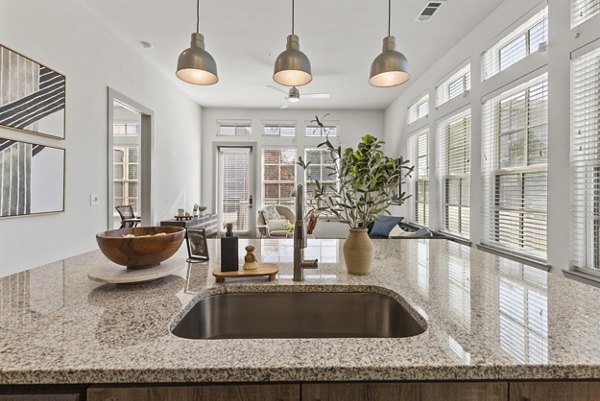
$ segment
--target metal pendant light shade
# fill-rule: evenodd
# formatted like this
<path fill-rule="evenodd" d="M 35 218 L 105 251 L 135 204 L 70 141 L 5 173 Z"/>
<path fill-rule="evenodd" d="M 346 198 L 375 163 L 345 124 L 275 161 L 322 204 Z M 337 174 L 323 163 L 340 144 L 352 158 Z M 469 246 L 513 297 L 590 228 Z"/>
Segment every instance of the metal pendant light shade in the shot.
<path fill-rule="evenodd" d="M 383 40 L 383 52 L 376 57 L 371 66 L 369 83 L 376 87 L 393 87 L 405 83 L 410 78 L 408 62 L 405 56 L 396 50 L 395 37 L 391 36 L 391 0 L 388 0 L 388 35 Z"/>
<path fill-rule="evenodd" d="M 204 38 L 202 34 L 194 32 L 191 36 L 191 46 L 179 55 L 176 75 L 182 80 L 189 83 L 199 85 L 211 85 L 217 83 L 218 79 L 216 63 L 214 59 L 204 48 Z"/>
<path fill-rule="evenodd" d="M 294 19 L 295 5 L 294 0 L 292 0 L 292 34 L 287 37 L 287 41 L 286 50 L 281 53 L 275 61 L 273 78 L 276 83 L 287 86 L 304 86 L 312 81 L 311 67 L 309 59 L 304 53 L 300 51 L 299 38 L 294 32 Z"/>
<path fill-rule="evenodd" d="M 176 76 L 187 83 L 198 85 L 211 85 L 218 82 L 218 77 L 216 64 L 214 58 L 205 50 L 204 37 L 199 31 L 199 23 L 200 19 L 199 8 L 199 0 L 197 0 L 197 9 L 196 32 L 191 34 L 191 39 L 190 48 L 188 48 L 181 53 L 178 59 Z"/>
<path fill-rule="evenodd" d="M 371 66 L 369 83 L 374 86 L 379 87 L 390 87 L 399 85 L 404 83 L 410 78 L 409 71 L 408 62 L 405 56 L 401 53 L 395 50 L 395 39 L 392 35 L 383 39 L 383 52 L 376 57 Z"/>
<path fill-rule="evenodd" d="M 308 84 L 312 81 L 311 68 L 309 59 L 304 53 L 299 50 L 299 36 L 292 34 L 287 37 L 287 41 L 286 50 L 279 55 L 275 62 L 274 73 L 273 78 L 277 83 L 288 86 L 300 86 Z"/>

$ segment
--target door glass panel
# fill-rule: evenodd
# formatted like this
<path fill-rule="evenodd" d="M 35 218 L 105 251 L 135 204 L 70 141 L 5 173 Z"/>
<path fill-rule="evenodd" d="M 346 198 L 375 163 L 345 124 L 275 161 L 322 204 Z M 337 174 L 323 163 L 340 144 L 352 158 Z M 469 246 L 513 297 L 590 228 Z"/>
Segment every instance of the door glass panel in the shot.
<path fill-rule="evenodd" d="M 219 150 L 219 182 L 218 203 L 220 227 L 223 231 L 227 223 L 232 223 L 234 231 L 240 233 L 247 233 L 251 227 L 249 222 L 250 214 L 250 162 L 251 148 L 247 147 L 221 147 Z"/>

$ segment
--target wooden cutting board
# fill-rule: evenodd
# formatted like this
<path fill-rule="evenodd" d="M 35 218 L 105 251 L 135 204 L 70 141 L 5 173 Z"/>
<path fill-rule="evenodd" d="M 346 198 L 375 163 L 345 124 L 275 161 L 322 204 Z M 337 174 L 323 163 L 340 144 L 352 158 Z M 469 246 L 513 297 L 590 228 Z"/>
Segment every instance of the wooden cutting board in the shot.
<path fill-rule="evenodd" d="M 220 265 L 216 265 L 212 273 L 216 278 L 216 283 L 223 283 L 226 278 L 243 278 L 254 277 L 267 276 L 271 282 L 275 277 L 279 270 L 278 265 L 270 263 L 259 263 L 258 268 L 253 270 L 243 270 L 241 265 L 237 271 L 226 272 L 222 272 Z"/>

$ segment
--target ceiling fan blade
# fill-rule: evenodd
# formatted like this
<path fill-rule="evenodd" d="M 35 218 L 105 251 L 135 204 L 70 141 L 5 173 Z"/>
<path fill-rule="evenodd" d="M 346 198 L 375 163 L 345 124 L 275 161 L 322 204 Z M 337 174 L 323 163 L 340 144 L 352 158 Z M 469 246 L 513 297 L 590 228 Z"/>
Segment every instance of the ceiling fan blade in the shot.
<path fill-rule="evenodd" d="M 283 104 L 280 108 L 281 109 L 287 109 L 289 106 L 289 102 L 287 102 Z"/>
<path fill-rule="evenodd" d="M 288 91 L 282 89 L 276 86 L 272 85 L 268 84 L 270 85 L 264 85 L 267 87 L 277 91 L 286 95 L 286 96 L 288 95 Z"/>
<path fill-rule="evenodd" d="M 306 94 L 301 94 L 301 98 L 318 99 L 328 99 L 330 98 L 330 94 L 328 93 L 310 93 Z"/>

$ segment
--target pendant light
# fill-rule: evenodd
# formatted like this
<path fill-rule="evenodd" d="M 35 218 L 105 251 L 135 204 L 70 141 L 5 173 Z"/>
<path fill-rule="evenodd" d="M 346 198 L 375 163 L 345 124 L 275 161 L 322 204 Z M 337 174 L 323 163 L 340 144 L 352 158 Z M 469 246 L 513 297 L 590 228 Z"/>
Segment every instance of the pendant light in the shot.
<path fill-rule="evenodd" d="M 395 41 L 395 37 L 391 35 L 391 0 L 388 0 L 388 36 L 383 39 L 383 52 L 376 57 L 371 66 L 369 83 L 374 86 L 379 87 L 390 87 L 399 85 L 405 83 L 410 77 L 408 70 L 409 70 L 408 62 L 405 56 L 396 50 Z"/>
<path fill-rule="evenodd" d="M 204 40 L 204 36 L 199 33 L 199 0 L 197 0 L 197 17 L 196 32 L 191 34 L 191 42 L 190 47 L 183 51 L 178 58 L 177 70 L 176 74 L 178 78 L 188 83 L 199 85 L 212 85 L 218 82 L 217 67 L 214 59 L 205 49 Z"/>
<path fill-rule="evenodd" d="M 294 32 L 294 15 L 295 7 L 294 0 L 292 0 L 292 34 L 287 37 L 287 41 L 286 50 L 281 53 L 277 58 L 275 62 L 273 80 L 279 84 L 287 86 L 302 86 L 312 82 L 311 68 L 309 59 L 304 53 L 300 51 L 299 38 Z"/>

